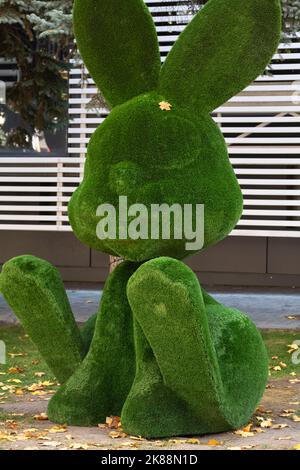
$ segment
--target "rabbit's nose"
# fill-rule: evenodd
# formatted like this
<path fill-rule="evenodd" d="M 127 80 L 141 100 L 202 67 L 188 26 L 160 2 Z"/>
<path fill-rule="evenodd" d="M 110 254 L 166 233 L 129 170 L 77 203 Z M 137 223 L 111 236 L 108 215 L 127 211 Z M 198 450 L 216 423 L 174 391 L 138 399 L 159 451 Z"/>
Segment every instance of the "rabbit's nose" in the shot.
<path fill-rule="evenodd" d="M 143 183 L 145 179 L 142 169 L 135 162 L 129 161 L 123 161 L 113 165 L 112 166 L 109 173 L 109 183 L 111 190 L 119 195 L 129 195 L 136 192 L 140 188 Z"/>

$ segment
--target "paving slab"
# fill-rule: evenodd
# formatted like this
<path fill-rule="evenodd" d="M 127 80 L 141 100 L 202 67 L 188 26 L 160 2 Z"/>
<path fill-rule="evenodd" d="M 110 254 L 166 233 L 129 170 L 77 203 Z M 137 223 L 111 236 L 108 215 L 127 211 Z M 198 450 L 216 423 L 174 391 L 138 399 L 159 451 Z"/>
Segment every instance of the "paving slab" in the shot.
<path fill-rule="evenodd" d="M 168 439 L 150 440 L 124 435 L 120 430 L 98 427 L 68 427 L 63 429 L 48 421 L 34 420 L 34 416 L 46 413 L 49 397 L 34 397 L 30 395 L 20 398 L 13 402 L 0 405 L 0 411 L 2 415 L 0 422 L 0 434 L 3 438 L 0 442 L 0 449 L 7 450 L 71 450 L 75 449 L 82 450 L 167 450 L 233 450 L 291 450 L 298 447 L 300 443 L 300 423 L 293 420 L 294 413 L 299 411 L 300 384 L 291 384 L 288 379 L 277 379 L 270 381 L 261 405 L 251 421 L 252 425 L 247 429 L 211 435 L 190 437 L 185 436 Z"/>
<path fill-rule="evenodd" d="M 300 292 L 293 293 L 268 291 L 252 292 L 248 290 L 235 292 L 230 290 L 225 292 L 212 289 L 211 293 L 216 299 L 227 306 L 236 308 L 248 314 L 253 320 L 259 328 L 290 329 L 295 329 L 300 328 Z M 76 289 L 68 289 L 67 292 L 75 317 L 78 322 L 84 322 L 97 311 L 102 293 L 101 291 Z M 0 322 L 13 324 L 18 322 L 1 295 L 0 296 Z"/>

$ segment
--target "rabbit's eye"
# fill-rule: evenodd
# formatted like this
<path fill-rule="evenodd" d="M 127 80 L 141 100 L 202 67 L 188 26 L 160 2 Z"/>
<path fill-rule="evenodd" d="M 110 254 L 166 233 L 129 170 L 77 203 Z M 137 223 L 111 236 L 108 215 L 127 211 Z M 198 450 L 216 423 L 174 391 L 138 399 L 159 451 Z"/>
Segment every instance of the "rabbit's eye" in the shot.
<path fill-rule="evenodd" d="M 109 177 L 109 184 L 111 189 L 119 195 L 128 195 L 136 190 L 141 185 L 144 180 L 144 176 L 142 170 L 135 162 L 129 161 L 124 161 L 119 163 L 112 166 L 110 170 Z"/>

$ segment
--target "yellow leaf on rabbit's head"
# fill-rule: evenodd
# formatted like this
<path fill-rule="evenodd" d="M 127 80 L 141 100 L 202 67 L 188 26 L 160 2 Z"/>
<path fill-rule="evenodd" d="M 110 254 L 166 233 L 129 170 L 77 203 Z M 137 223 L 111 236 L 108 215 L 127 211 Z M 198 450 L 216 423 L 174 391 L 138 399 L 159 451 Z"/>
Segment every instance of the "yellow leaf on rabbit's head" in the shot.
<path fill-rule="evenodd" d="M 164 111 L 171 111 L 172 107 L 172 106 L 169 102 L 163 101 L 159 103 L 160 109 Z"/>

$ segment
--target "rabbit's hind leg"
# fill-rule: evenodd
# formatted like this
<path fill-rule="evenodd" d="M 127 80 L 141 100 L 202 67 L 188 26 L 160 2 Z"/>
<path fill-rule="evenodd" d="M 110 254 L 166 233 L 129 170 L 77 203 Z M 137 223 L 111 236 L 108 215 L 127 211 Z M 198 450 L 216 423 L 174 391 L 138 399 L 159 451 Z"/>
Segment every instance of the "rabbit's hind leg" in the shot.
<path fill-rule="evenodd" d="M 63 383 L 71 376 L 81 362 L 83 355 L 83 343 L 70 306 L 59 272 L 48 262 L 32 256 L 27 255 L 11 259 L 3 267 L 0 277 L 0 289 L 4 297 L 20 321 L 33 342 L 58 380 Z"/>
<path fill-rule="evenodd" d="M 268 378 L 268 355 L 260 333 L 249 317 L 235 309 L 226 307 L 220 304 L 210 304 L 206 306 L 207 316 L 210 330 L 217 356 L 222 379 L 223 389 L 223 409 L 228 421 L 235 428 L 240 427 L 248 423 L 251 417 L 263 395 Z"/>
<path fill-rule="evenodd" d="M 120 415 L 122 408 L 133 382 L 135 374 L 135 353 L 134 346 L 132 313 L 127 299 L 126 290 L 128 280 L 139 265 L 135 263 L 122 262 L 110 275 L 105 285 L 94 329 L 94 334 L 88 354 L 72 376 L 58 391 L 49 402 L 48 413 L 49 418 L 55 422 L 84 426 L 95 425 L 105 421 L 107 416 Z M 93 328 L 93 324 L 88 326 Z"/>
<path fill-rule="evenodd" d="M 137 372 L 135 382 L 123 408 L 122 421 L 125 430 L 130 433 L 143 435 L 147 437 L 162 437 L 170 435 L 195 434 L 222 431 L 230 427 L 225 419 L 220 403 L 222 399 L 222 382 L 216 355 L 210 333 L 201 289 L 195 274 L 181 262 L 171 258 L 157 258 L 142 265 L 129 281 L 127 291 L 129 300 L 137 325 L 135 333 L 137 352 Z"/>
<path fill-rule="evenodd" d="M 84 351 L 85 355 L 87 354 L 90 348 L 94 334 L 98 315 L 98 312 L 97 312 L 93 315 L 81 326 L 80 331 L 84 347 Z"/>
<path fill-rule="evenodd" d="M 266 351 L 261 337 L 255 326 L 247 316 L 236 310 L 227 308 L 216 301 L 202 290 L 194 273 L 181 262 L 170 258 L 160 258 L 147 262 L 139 268 L 129 281 L 127 292 L 136 323 L 135 334 L 136 339 L 137 371 L 133 386 L 123 408 L 122 423 L 125 430 L 130 433 L 143 435 L 149 438 L 176 435 L 204 434 L 232 429 L 247 423 L 255 409 L 263 393 L 268 375 L 268 361 Z"/>

